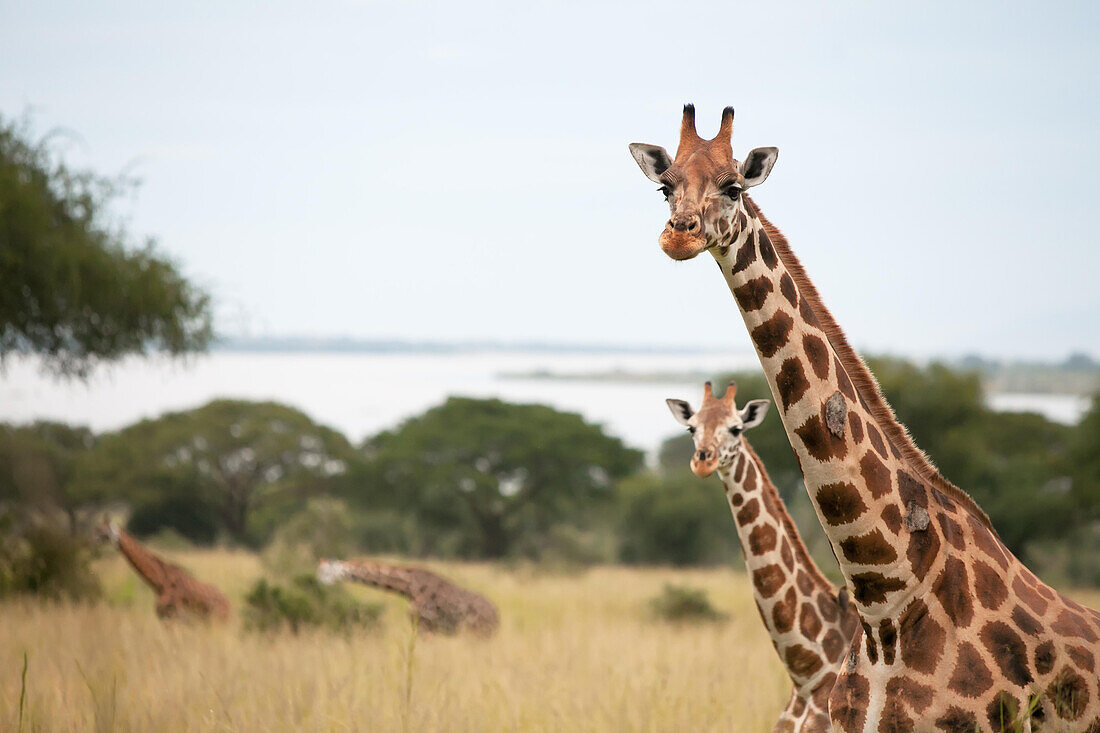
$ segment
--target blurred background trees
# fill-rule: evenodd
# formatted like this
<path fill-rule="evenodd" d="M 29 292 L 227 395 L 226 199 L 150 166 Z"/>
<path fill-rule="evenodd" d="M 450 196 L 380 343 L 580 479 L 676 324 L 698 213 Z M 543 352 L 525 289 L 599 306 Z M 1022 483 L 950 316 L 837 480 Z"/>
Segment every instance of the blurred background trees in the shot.
<path fill-rule="evenodd" d="M 383 509 L 412 518 L 421 533 L 420 551 L 431 554 L 444 553 L 467 557 L 498 558 L 513 555 L 534 556 L 563 537 L 554 529 L 562 524 L 588 529 L 594 516 L 612 504 L 615 482 L 641 467 L 644 455 L 575 415 L 539 405 L 514 405 L 495 399 L 451 398 L 441 405 L 365 443 L 363 470 L 349 487 L 349 494 L 362 508 Z"/>

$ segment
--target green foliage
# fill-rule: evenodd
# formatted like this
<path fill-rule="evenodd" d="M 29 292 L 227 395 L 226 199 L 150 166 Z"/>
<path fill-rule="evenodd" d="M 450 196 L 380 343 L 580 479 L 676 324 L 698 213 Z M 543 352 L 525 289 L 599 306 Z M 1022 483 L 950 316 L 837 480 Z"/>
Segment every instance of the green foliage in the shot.
<path fill-rule="evenodd" d="M 244 620 L 245 628 L 263 632 L 288 629 L 294 633 L 309 627 L 344 633 L 376 627 L 384 608 L 382 604 L 366 604 L 358 602 L 341 586 L 324 586 L 312 575 L 299 575 L 287 586 L 270 583 L 264 579 L 257 581 L 245 599 Z"/>
<path fill-rule="evenodd" d="M 615 481 L 639 469 L 642 453 L 605 434 L 599 426 L 588 424 L 580 416 L 539 405 L 514 405 L 494 399 L 484 400 L 451 397 L 445 403 L 366 443 L 365 450 L 369 462 L 363 474 L 348 482 L 348 495 L 362 505 L 399 510 L 416 517 L 425 553 L 495 558 L 515 553 L 519 537 L 539 544 L 555 524 L 567 521 L 585 527 L 590 512 L 612 501 Z"/>
<path fill-rule="evenodd" d="M 70 531 L 65 518 L 55 512 L 47 513 L 31 510 L 0 507 L 0 597 L 13 594 L 32 594 L 52 599 L 90 600 L 100 597 L 101 591 L 98 580 L 91 570 L 89 552 L 84 542 Z"/>
<path fill-rule="evenodd" d="M 41 354 L 47 368 L 59 374 L 85 376 L 97 363 L 155 350 L 177 355 L 205 349 L 212 337 L 212 320 L 209 297 L 185 279 L 172 262 L 157 253 L 151 239 L 139 247 L 130 246 L 126 232 L 107 217 L 110 203 L 132 185 L 126 180 L 104 178 L 88 171 L 72 171 L 54 155 L 47 140 L 33 143 L 25 126 L 0 118 L 0 283 L 0 358 L 19 351 Z"/>
<path fill-rule="evenodd" d="M 1072 476 L 1075 508 L 1078 513 L 1090 520 L 1100 520 L 1100 393 L 1094 395 L 1090 409 L 1074 431 L 1069 443 L 1067 453 Z"/>
<path fill-rule="evenodd" d="M 677 623 L 718 622 L 728 620 L 728 614 L 713 607 L 705 590 L 670 584 L 666 584 L 661 594 L 650 600 L 649 604 L 651 613 L 656 619 Z"/>
<path fill-rule="evenodd" d="M 319 559 L 345 557 L 352 553 L 354 540 L 351 518 L 345 501 L 329 498 L 316 498 L 309 500 L 304 509 L 293 516 L 276 530 L 271 541 L 262 554 L 263 563 L 270 569 L 283 574 L 291 574 L 305 572 L 316 566 Z"/>
<path fill-rule="evenodd" d="M 258 543 L 309 497 L 325 494 L 333 478 L 345 472 L 355 454 L 347 440 L 337 432 L 317 424 L 300 411 L 277 403 L 217 400 L 192 410 L 167 414 L 101 437 L 97 447 L 79 465 L 79 479 L 86 499 L 102 501 L 125 499 L 133 506 L 144 532 L 170 526 L 193 540 L 206 540 L 213 525 L 239 542 Z"/>
<path fill-rule="evenodd" d="M 619 495 L 621 521 L 618 527 L 621 560 L 628 563 L 671 563 L 677 565 L 691 565 L 729 561 L 739 554 L 736 529 L 720 482 L 716 478 L 705 481 L 682 469 L 663 474 L 643 473 L 621 482 Z"/>
<path fill-rule="evenodd" d="M 78 503 L 73 480 L 76 462 L 94 446 L 95 438 L 88 428 L 43 421 L 23 426 L 0 424 L 0 501 L 10 501 L 41 510 L 61 510 L 73 514 Z"/>

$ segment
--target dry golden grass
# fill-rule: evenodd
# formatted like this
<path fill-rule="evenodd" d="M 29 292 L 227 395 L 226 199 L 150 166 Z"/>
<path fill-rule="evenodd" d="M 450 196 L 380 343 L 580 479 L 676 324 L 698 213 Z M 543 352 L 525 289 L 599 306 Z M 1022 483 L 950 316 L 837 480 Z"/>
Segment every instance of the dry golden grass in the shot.
<path fill-rule="evenodd" d="M 347 638 L 321 633 L 263 636 L 244 632 L 236 619 L 227 627 L 165 626 L 154 617 L 151 594 L 118 557 L 97 565 L 111 602 L 93 606 L 43 604 L 29 600 L 0 604 L 0 730 L 16 729 L 23 653 L 29 658 L 24 731 L 287 731 L 400 730 L 423 731 L 571 731 L 770 730 L 790 687 L 758 619 L 745 575 L 727 570 L 690 570 L 598 568 L 576 575 L 549 575 L 482 564 L 429 563 L 430 567 L 493 598 L 501 610 L 502 628 L 494 639 L 412 637 L 403 602 L 367 589 L 355 590 L 361 597 L 386 600 L 383 629 Z M 668 581 L 707 589 L 716 606 L 732 615 L 726 624 L 678 627 L 649 620 L 645 603 Z M 245 552 L 173 552 L 174 559 L 227 591 L 236 605 L 262 571 L 256 557 Z M 1100 607 L 1100 592 L 1073 593 L 1080 601 Z"/>
<path fill-rule="evenodd" d="M 660 569 L 596 568 L 577 575 L 550 575 L 481 564 L 428 563 L 432 568 L 491 597 L 501 610 L 501 631 L 492 639 L 417 637 L 413 643 L 411 675 L 408 663 L 412 636 L 403 601 L 362 588 L 356 593 L 388 603 L 381 630 L 347 638 L 322 633 L 264 636 L 244 632 L 235 619 L 228 627 L 166 626 L 154 617 L 152 596 L 117 557 L 97 565 L 111 602 L 93 606 L 45 605 L 31 600 L 0 604 L 0 730 L 16 724 L 23 654 L 29 659 L 24 730 L 262 731 L 266 730 L 629 731 L 706 730 L 769 731 L 785 701 L 790 686 L 763 631 L 744 575 L 727 570 L 679 571 Z M 669 581 L 707 589 L 716 606 L 732 615 L 728 623 L 677 627 L 648 619 L 646 602 Z M 239 609 L 242 596 L 262 571 L 256 558 L 243 552 L 174 552 L 172 558 L 225 590 Z"/>

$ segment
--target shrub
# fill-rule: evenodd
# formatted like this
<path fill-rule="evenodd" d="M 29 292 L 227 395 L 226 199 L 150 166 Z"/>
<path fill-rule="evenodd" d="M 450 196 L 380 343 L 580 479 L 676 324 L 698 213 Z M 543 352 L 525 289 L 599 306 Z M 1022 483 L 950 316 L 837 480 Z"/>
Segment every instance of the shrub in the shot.
<path fill-rule="evenodd" d="M 348 508 L 345 502 L 337 499 L 317 498 L 309 501 L 304 509 L 293 516 L 275 532 L 272 540 L 262 553 L 262 559 L 266 567 L 277 573 L 289 575 L 305 574 L 311 571 L 322 557 L 344 557 L 352 553 L 352 531 Z"/>
<path fill-rule="evenodd" d="M 90 569 L 90 553 L 81 538 L 70 531 L 66 518 L 59 513 L 45 513 L 0 509 L 0 596 L 23 593 L 37 595 L 52 599 L 91 600 L 100 597 L 101 590 L 98 580 Z"/>
<path fill-rule="evenodd" d="M 299 575 L 287 587 L 259 579 L 245 599 L 244 622 L 247 629 L 264 632 L 286 628 L 295 633 L 306 627 L 315 627 L 348 634 L 357 629 L 368 629 L 376 626 L 383 610 L 382 604 L 364 604 L 357 601 L 342 587 L 322 585 L 313 575 Z"/>
<path fill-rule="evenodd" d="M 713 607 L 705 590 L 666 584 L 662 593 L 650 601 L 650 610 L 654 617 L 660 620 L 680 623 L 691 622 L 720 622 L 728 619 L 728 614 L 720 611 Z"/>

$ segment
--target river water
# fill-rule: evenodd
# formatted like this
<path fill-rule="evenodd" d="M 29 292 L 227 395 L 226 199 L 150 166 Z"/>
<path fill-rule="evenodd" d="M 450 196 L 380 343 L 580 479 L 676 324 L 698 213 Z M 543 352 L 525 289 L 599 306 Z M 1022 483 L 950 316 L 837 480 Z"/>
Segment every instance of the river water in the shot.
<path fill-rule="evenodd" d="M 443 401 L 447 396 L 498 397 L 509 401 L 540 403 L 578 413 L 635 446 L 651 452 L 678 429 L 663 401 L 672 396 L 698 403 L 702 380 L 660 375 L 705 374 L 759 367 L 754 354 L 635 354 L 490 352 L 418 353 L 268 353 L 217 351 L 185 362 L 132 359 L 98 373 L 88 383 L 59 381 L 42 373 L 35 359 L 11 359 L 0 376 L 0 421 L 21 422 L 44 418 L 89 426 L 96 431 L 117 429 L 145 417 L 191 408 L 220 397 L 278 401 L 298 408 L 356 442 Z M 1036 411 L 1060 422 L 1075 423 L 1089 404 L 1086 398 L 1070 395 L 1012 394 L 991 395 L 990 403 L 995 409 Z M 584 377 L 620 371 L 622 379 Z"/>

